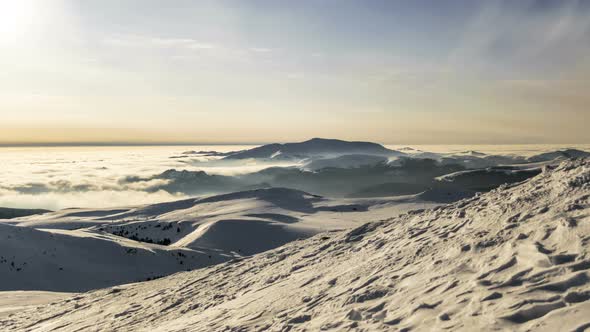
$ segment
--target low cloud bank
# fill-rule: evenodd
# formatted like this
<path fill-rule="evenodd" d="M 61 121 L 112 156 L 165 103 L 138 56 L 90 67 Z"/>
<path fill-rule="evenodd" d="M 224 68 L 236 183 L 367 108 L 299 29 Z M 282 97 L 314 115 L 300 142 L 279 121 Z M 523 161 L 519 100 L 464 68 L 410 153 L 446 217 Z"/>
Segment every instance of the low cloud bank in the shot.
<path fill-rule="evenodd" d="M 197 196 L 271 187 L 287 187 L 325 196 L 340 197 L 377 197 L 415 194 L 426 191 L 459 192 L 463 196 L 482 189 L 488 190 L 502 183 L 520 181 L 536 174 L 536 171 L 526 171 L 530 166 L 537 169 L 546 163 L 573 157 L 588 157 L 588 152 L 572 149 L 544 152 L 528 157 L 492 155 L 476 151 L 466 151 L 454 153 L 434 153 L 405 148 L 404 156 L 388 157 L 351 154 L 333 157 L 318 156 L 314 157 L 306 156 L 301 157 L 282 155 L 285 160 L 274 160 L 275 152 L 270 158 L 233 160 L 220 159 L 224 156 L 203 157 L 197 154 L 183 154 L 183 150 L 171 152 L 169 147 L 163 147 L 158 150 L 101 150 L 97 152 L 62 152 L 58 154 L 25 152 L 12 155 L 2 151 L 5 164 L 0 179 L 0 207 L 46 209 L 55 210 L 73 207 L 91 207 L 96 208 L 157 203 Z M 439 181 L 437 178 L 454 173 L 453 181 Z M 515 165 L 509 168 L 497 168 L 498 165 Z M 483 171 L 463 172 L 478 169 Z"/>
<path fill-rule="evenodd" d="M 66 208 L 81 207 L 103 208 L 107 207 L 137 205 L 171 201 L 184 198 L 184 195 L 177 194 L 173 194 L 163 191 L 152 192 L 132 191 L 106 191 L 94 191 L 78 192 L 58 193 L 52 192 L 40 194 L 26 194 L 15 192 L 5 192 L 0 195 L 0 206 L 9 207 L 35 209 L 39 208 L 51 210 L 58 210 Z"/>

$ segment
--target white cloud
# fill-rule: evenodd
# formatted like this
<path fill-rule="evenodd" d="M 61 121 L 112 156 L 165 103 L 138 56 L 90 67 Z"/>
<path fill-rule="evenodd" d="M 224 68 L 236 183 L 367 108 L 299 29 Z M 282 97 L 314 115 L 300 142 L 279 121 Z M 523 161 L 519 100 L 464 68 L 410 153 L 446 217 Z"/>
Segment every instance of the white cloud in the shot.
<path fill-rule="evenodd" d="M 175 38 L 153 37 L 130 35 L 124 35 L 120 36 L 115 36 L 104 39 L 104 43 L 111 45 L 122 47 L 144 47 L 167 48 L 191 50 L 208 50 L 217 48 L 217 45 L 207 42 L 200 41 L 189 38 Z"/>
<path fill-rule="evenodd" d="M 0 207 L 25 208 L 42 208 L 54 210 L 72 207 L 106 207 L 147 204 L 181 199 L 188 196 L 159 190 L 169 184 L 170 180 L 154 178 L 154 176 L 170 169 L 195 171 L 203 170 L 209 174 L 219 174 L 232 175 L 258 171 L 266 167 L 292 165 L 287 163 L 255 163 L 251 161 L 229 163 L 215 162 L 216 159 L 195 157 L 174 159 L 170 158 L 188 150 L 216 150 L 224 152 L 243 149 L 239 146 L 203 146 L 199 147 L 163 147 L 65 148 L 7 148 L 0 150 L 0 159 L 6 163 L 0 175 Z M 141 178 L 141 181 L 124 181 L 127 176 Z"/>
<path fill-rule="evenodd" d="M 518 73 L 528 70 L 536 74 L 543 73 L 560 72 L 562 68 L 574 65 L 588 54 L 590 46 L 587 42 L 590 31 L 590 18 L 586 10 L 580 9 L 581 2 L 573 1 L 556 2 L 551 8 L 537 8 L 535 1 L 525 1 L 519 2 L 500 0 L 486 2 L 479 14 L 475 16 L 465 29 L 465 34 L 451 56 L 451 62 L 459 68 L 488 68 L 503 69 L 508 73 Z"/>
<path fill-rule="evenodd" d="M 250 50 L 248 51 L 259 53 L 268 53 L 273 51 L 273 50 L 269 48 L 259 47 L 253 47 L 248 49 Z"/>
<path fill-rule="evenodd" d="M 39 208 L 53 210 L 57 210 L 74 207 L 85 208 L 100 208 L 118 206 L 129 206 L 154 203 L 166 202 L 181 199 L 185 197 L 181 195 L 173 195 L 163 191 L 152 193 L 137 191 L 91 191 L 93 192 L 75 193 L 50 193 L 42 195 L 18 194 L 6 194 L 0 195 L 0 206 L 20 208 Z"/>
<path fill-rule="evenodd" d="M 289 79 L 302 79 L 306 76 L 302 73 L 289 73 L 285 76 Z"/>

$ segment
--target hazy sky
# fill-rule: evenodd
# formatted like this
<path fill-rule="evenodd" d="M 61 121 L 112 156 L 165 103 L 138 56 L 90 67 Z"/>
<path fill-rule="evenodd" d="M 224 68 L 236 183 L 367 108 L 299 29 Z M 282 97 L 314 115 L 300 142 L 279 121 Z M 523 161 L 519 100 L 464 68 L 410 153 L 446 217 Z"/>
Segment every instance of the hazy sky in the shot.
<path fill-rule="evenodd" d="M 590 81 L 590 1 L 553 0 L 490 1 L 456 0 L 307 0 L 289 1 L 267 0 L 203 1 L 173 0 L 0 0 L 0 144 L 35 142 L 263 142 L 300 140 L 317 136 L 376 141 L 393 144 L 474 143 L 590 143 Z"/>

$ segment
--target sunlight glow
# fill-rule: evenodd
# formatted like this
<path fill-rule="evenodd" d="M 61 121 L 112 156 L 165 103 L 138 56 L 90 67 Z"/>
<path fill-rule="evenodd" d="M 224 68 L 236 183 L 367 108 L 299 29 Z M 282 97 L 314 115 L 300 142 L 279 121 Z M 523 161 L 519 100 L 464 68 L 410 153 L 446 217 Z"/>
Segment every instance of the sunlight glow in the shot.
<path fill-rule="evenodd" d="M 20 40 L 25 35 L 26 35 L 36 18 L 38 8 L 36 0 L 0 0 L 0 42 L 15 42 Z"/>

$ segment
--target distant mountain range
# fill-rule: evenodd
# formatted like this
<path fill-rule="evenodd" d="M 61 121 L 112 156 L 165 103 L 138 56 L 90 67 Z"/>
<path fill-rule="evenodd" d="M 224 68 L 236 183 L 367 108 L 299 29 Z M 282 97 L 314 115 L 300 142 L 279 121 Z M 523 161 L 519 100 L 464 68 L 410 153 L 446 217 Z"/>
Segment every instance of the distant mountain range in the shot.
<path fill-rule="evenodd" d="M 538 174 L 543 166 L 555 164 L 569 158 L 580 158 L 590 156 L 588 152 L 571 149 L 548 152 L 529 157 L 510 155 L 489 155 L 475 150 L 455 153 L 436 153 L 407 149 L 403 152 L 389 149 L 380 144 L 368 142 L 352 142 L 334 139 L 315 138 L 300 143 L 270 144 L 247 150 L 220 154 L 213 151 L 189 152 L 185 154 L 216 155 L 221 158 L 216 163 L 228 163 L 232 165 L 251 159 L 258 163 L 270 162 L 268 168 L 235 176 L 209 174 L 202 171 L 194 171 L 170 169 L 158 175 L 144 178 L 129 177 L 121 181 L 127 183 L 165 180 L 149 187 L 148 191 L 163 190 L 170 193 L 180 193 L 188 195 L 196 195 L 275 187 L 286 187 L 333 197 L 379 197 L 415 194 L 431 190 L 462 193 L 458 197 L 494 189 L 502 184 L 520 182 Z M 289 161 L 291 166 L 275 166 L 277 161 Z"/>
<path fill-rule="evenodd" d="M 288 160 L 293 161 L 308 160 L 311 165 L 310 169 L 320 169 L 324 164 L 328 167 L 346 167 L 346 165 L 364 165 L 368 164 L 362 159 L 369 160 L 373 163 L 380 161 L 379 157 L 383 158 L 406 157 L 417 159 L 431 159 L 439 161 L 444 164 L 458 164 L 470 168 L 479 168 L 495 166 L 544 162 L 552 161 L 557 159 L 562 160 L 570 158 L 584 158 L 590 156 L 590 152 L 574 149 L 565 149 L 542 153 L 529 157 L 510 155 L 490 155 L 476 151 L 468 151 L 456 153 L 437 153 L 420 151 L 409 148 L 405 148 L 401 151 L 389 149 L 378 143 L 358 141 L 347 141 L 335 139 L 314 138 L 303 142 L 282 144 L 278 143 L 269 144 L 246 150 L 224 153 L 209 151 L 205 153 L 191 151 L 184 154 L 194 154 L 222 156 L 224 160 L 256 159 L 282 161 Z"/>

